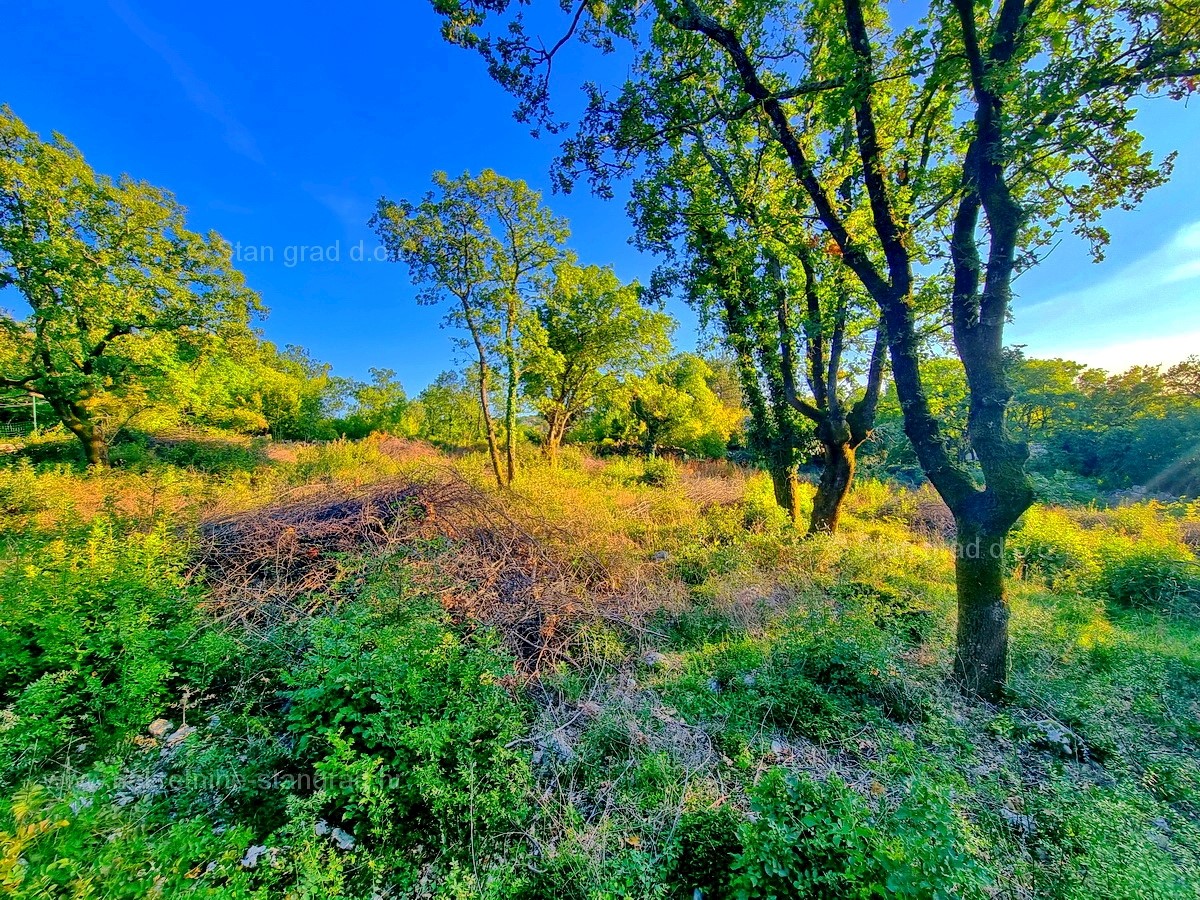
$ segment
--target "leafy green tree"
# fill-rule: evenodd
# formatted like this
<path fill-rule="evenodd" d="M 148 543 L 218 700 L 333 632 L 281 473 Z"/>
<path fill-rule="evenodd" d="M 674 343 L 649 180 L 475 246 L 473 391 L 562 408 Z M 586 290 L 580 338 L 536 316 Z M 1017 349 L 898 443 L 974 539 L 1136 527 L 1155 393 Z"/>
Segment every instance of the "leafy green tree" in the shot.
<path fill-rule="evenodd" d="M 381 199 L 371 223 L 392 260 L 406 263 L 414 283 L 422 286 L 417 301 L 432 305 L 449 296 L 458 306 L 448 316 L 448 323 L 466 328 L 477 358 L 480 406 L 497 484 L 510 485 L 517 474 L 516 445 L 520 373 L 518 328 L 529 296 L 536 292 L 568 235 L 567 225 L 542 205 L 540 194 L 521 181 L 504 178 L 487 169 L 475 178 L 467 174 L 453 180 L 443 173 L 434 173 L 435 188 L 418 204 Z M 500 358 L 506 374 L 505 415 L 505 465 L 503 469 L 488 397 L 492 359 Z"/>
<path fill-rule="evenodd" d="M 1080 387 L 1080 377 L 1087 366 L 1062 359 L 1029 359 L 1019 350 L 1010 351 L 1008 366 L 1008 377 L 1013 393 L 1010 403 L 1008 422 L 1022 439 L 1032 442 L 1045 442 L 1077 419 L 1086 399 Z"/>
<path fill-rule="evenodd" d="M 396 374 L 392 369 L 370 368 L 371 381 L 367 383 L 353 382 L 348 391 L 353 407 L 352 411 L 339 425 L 348 436 L 362 437 L 373 432 L 384 432 L 403 437 L 414 437 L 420 426 L 421 408 L 408 398 L 403 386 L 396 378 Z"/>
<path fill-rule="evenodd" d="M 456 371 L 446 371 L 439 374 L 435 380 L 422 391 L 417 400 L 421 408 L 422 416 L 420 432 L 422 436 L 438 443 L 453 446 L 461 446 L 474 443 L 485 438 L 478 396 L 471 386 L 471 382 L 478 383 L 478 376 L 466 376 Z"/>
<path fill-rule="evenodd" d="M 811 5 L 788 0 L 750 0 L 732 5 L 708 0 L 623 1 L 570 4 L 564 39 L 539 43 L 526 33 L 522 16 L 503 22 L 500 40 L 487 33 L 488 20 L 515 8 L 511 0 L 437 0 L 448 38 L 484 52 L 494 76 L 520 98 L 519 114 L 538 124 L 558 125 L 548 107 L 550 65 L 572 36 L 606 48 L 621 39 L 638 47 L 630 77 L 614 100 L 593 86 L 582 129 L 567 144 L 565 181 L 580 167 L 603 180 L 638 163 L 610 141 L 615 117 L 648 117 L 658 84 L 696 85 L 683 102 L 677 92 L 661 117 L 679 127 L 716 118 L 754 120 L 787 157 L 793 185 L 808 197 L 817 227 L 880 310 L 906 429 L 924 471 L 952 511 L 957 524 L 958 643 L 954 669 L 964 691 L 995 700 L 1006 682 L 1009 614 L 1004 588 L 1005 538 L 1034 495 L 1025 466 L 1029 448 L 1007 428 L 1008 386 L 1003 339 L 1016 273 L 1033 263 L 1062 227 L 1071 225 L 1100 253 L 1107 236 L 1099 219 L 1107 208 L 1132 206 L 1169 176 L 1170 160 L 1156 165 L 1132 125 L 1135 98 L 1145 93 L 1184 97 L 1200 72 L 1197 1 L 1077 4 L 1066 0 L 930 0 L 919 22 L 895 24 L 882 4 L 857 0 Z M 983 486 L 950 454 L 921 382 L 920 298 L 929 275 L 947 279 L 944 305 L 970 390 L 969 439 L 983 477 Z"/>
<path fill-rule="evenodd" d="M 659 271 L 659 283 L 678 286 L 703 315 L 720 321 L 727 345 L 734 354 L 751 417 L 750 441 L 772 474 L 776 500 L 796 522 L 799 518 L 798 465 L 814 434 L 822 449 L 822 468 L 809 523 L 810 532 L 835 532 L 843 502 L 854 477 L 857 448 L 870 436 L 884 379 L 885 341 L 870 301 L 816 243 L 805 223 L 806 204 L 781 176 L 785 163 L 754 127 L 714 120 L 674 134 L 669 156 L 661 148 L 635 182 L 632 208 L 641 245 L 663 254 L 668 263 Z M 621 116 L 615 143 L 650 152 L 670 123 Z M 655 86 L 660 95 L 675 90 L 669 83 Z M 802 378 L 797 371 L 797 356 L 802 360 Z"/>
<path fill-rule="evenodd" d="M 263 343 L 253 365 L 256 383 L 250 402 L 260 409 L 273 438 L 285 440 L 319 440 L 337 437 L 332 421 L 346 409 L 350 385 L 349 381 L 332 375 L 332 365 L 315 360 L 305 348 L 288 344 L 282 352 L 269 343 Z"/>
<path fill-rule="evenodd" d="M 714 371 L 705 359 L 695 354 L 686 353 L 677 355 L 645 374 L 628 379 L 615 404 L 620 413 L 615 417 L 619 436 L 625 440 L 636 442 L 644 453 L 652 457 L 666 447 L 705 457 L 719 457 L 725 453 L 729 440 L 738 430 L 744 415 L 744 410 L 725 404 L 713 389 Z"/>
<path fill-rule="evenodd" d="M 214 233 L 202 236 L 187 230 L 183 208 L 166 191 L 124 176 L 116 180 L 95 173 L 77 149 L 60 136 L 43 141 L 5 107 L 0 110 L 0 287 L 14 287 L 29 307 L 29 316 L 19 320 L 10 313 L 0 313 L 0 385 L 43 396 L 67 429 L 80 440 L 90 466 L 107 467 L 109 442 L 121 425 L 150 402 L 173 368 L 202 355 L 221 334 L 245 330 L 259 303 L 232 264 L 230 246 Z"/>
<path fill-rule="evenodd" d="M 1192 355 L 1187 359 L 1170 367 L 1166 373 L 1165 378 L 1166 385 L 1172 393 L 1195 400 L 1200 400 L 1200 355 Z"/>
<path fill-rule="evenodd" d="M 582 266 L 566 260 L 557 264 L 541 300 L 521 324 L 525 394 L 546 421 L 546 453 L 553 462 L 569 428 L 590 408 L 600 394 L 613 391 L 623 379 L 666 357 L 670 349 L 670 334 L 675 324 L 669 315 L 642 307 L 640 300 L 641 289 L 637 284 L 623 285 L 610 267 Z"/>

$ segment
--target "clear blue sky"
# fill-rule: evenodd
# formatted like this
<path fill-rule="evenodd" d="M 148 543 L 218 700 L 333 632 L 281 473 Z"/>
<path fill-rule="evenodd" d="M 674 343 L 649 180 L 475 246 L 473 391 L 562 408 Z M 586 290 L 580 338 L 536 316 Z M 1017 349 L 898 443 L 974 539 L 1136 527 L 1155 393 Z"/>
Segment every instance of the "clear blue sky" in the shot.
<path fill-rule="evenodd" d="M 341 374 L 364 378 L 369 366 L 393 367 L 413 392 L 455 361 L 450 336 L 439 328 L 439 312 L 415 306 L 403 266 L 371 260 L 376 243 L 366 224 L 378 196 L 417 197 L 427 188 L 430 172 L 493 169 L 543 188 L 553 209 L 572 220 L 573 246 L 586 262 L 614 264 L 621 277 L 646 279 L 653 263 L 629 248 L 623 197 L 606 203 L 586 195 L 550 196 L 547 172 L 556 147 L 550 140 L 536 141 L 511 116 L 512 100 L 490 81 L 479 58 L 443 44 L 427 1 L 253 4 L 214 0 L 200 7 L 129 0 L 98 2 L 24 0 L 6 9 L 6 60 L 0 74 L 0 99 L 43 136 L 58 130 L 79 147 L 97 171 L 129 174 L 172 190 L 188 210 L 194 229 L 215 229 L 242 248 L 242 268 L 272 311 L 263 328 L 277 344 L 301 343 Z M 1094 267 L 1077 243 L 1067 239 L 1040 270 L 1024 277 L 1011 338 L 1039 355 L 1065 355 L 1116 368 L 1138 361 L 1173 360 L 1200 349 L 1200 111 L 1162 101 L 1145 113 L 1143 126 L 1154 147 L 1182 150 L 1173 184 L 1151 196 L 1139 212 L 1110 216 L 1114 245 L 1105 264 Z M 337 246 L 340 261 L 299 262 L 298 254 Z M 556 67 L 564 88 L 589 75 L 568 64 Z M 684 308 L 672 308 L 684 321 L 680 343 L 693 343 L 694 320 Z M 262 247 L 273 248 L 274 262 L 252 261 Z"/>

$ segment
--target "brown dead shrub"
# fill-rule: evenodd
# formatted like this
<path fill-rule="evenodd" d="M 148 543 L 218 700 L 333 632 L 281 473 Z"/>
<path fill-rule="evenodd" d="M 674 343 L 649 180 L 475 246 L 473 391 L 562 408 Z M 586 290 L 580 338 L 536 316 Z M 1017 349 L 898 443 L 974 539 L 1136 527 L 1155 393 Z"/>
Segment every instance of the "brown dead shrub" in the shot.
<path fill-rule="evenodd" d="M 437 469 L 413 478 L 381 482 L 355 488 L 326 488 L 249 512 L 226 515 L 203 522 L 193 574 L 208 586 L 212 611 L 221 619 L 257 628 L 311 614 L 324 604 L 352 595 L 361 582 L 364 561 L 403 549 L 420 588 L 436 596 L 458 622 L 497 627 L 526 670 L 537 671 L 544 663 L 568 657 L 571 641 L 585 622 L 602 620 L 637 630 L 649 590 L 635 578 L 619 584 L 596 556 L 582 549 L 573 535 L 531 518 L 521 522 L 499 499 L 470 484 L 452 470 Z M 434 546 L 437 539 L 449 542 L 449 548 Z"/>

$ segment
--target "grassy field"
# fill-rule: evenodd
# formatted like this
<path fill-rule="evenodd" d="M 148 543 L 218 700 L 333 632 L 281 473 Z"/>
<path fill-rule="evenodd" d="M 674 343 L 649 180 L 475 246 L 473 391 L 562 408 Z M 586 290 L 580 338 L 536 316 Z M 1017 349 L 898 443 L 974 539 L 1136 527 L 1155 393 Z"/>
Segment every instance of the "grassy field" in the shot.
<path fill-rule="evenodd" d="M 1001 707 L 964 701 L 947 681 L 955 623 L 951 520 L 932 494 L 864 479 L 854 488 L 842 534 L 805 539 L 783 520 L 765 475 L 727 465 L 591 458 L 569 449 L 555 471 L 530 466 L 511 493 L 488 487 L 483 456 L 447 456 L 422 445 L 381 438 L 310 446 L 190 439 L 117 447 L 118 469 L 95 476 L 54 460 L 52 445 L 10 454 L 0 470 L 0 886 L 15 897 L 862 898 L 1167 898 L 1200 896 L 1200 509 L 1196 506 L 1034 507 L 1010 542 L 1014 633 L 1010 700 Z"/>

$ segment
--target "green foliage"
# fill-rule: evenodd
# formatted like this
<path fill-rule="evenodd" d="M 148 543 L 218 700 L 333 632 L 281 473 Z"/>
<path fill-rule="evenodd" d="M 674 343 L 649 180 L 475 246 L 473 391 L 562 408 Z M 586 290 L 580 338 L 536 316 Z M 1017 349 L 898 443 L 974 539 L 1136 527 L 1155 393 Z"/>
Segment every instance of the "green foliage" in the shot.
<path fill-rule="evenodd" d="M 1094 547 L 1096 542 L 1063 511 L 1044 507 L 1034 507 L 1025 514 L 1017 529 L 1012 532 L 1006 546 L 1012 570 L 1026 577 L 1042 577 L 1052 585 L 1070 576 L 1089 573 L 1095 565 Z"/>
<path fill-rule="evenodd" d="M 286 675 L 289 729 L 295 737 L 299 757 L 311 761 L 333 812 L 361 839 L 396 849 L 420 844 L 453 854 L 474 854 L 522 822 L 527 813 L 530 774 L 528 756 L 508 747 L 523 731 L 523 714 L 500 683 L 512 665 L 483 632 L 467 638 L 455 634 L 427 602 L 408 594 L 399 584 L 376 587 L 372 600 L 315 623 L 300 667 Z M 474 837 L 463 843 L 464 830 Z"/>
<path fill-rule="evenodd" d="M 693 354 L 680 354 L 645 375 L 627 380 L 620 391 L 615 392 L 581 432 L 591 440 L 613 440 L 638 446 L 647 455 L 655 455 L 660 448 L 669 447 L 683 450 L 695 456 L 717 458 L 724 456 L 731 438 L 739 430 L 744 413 L 739 407 L 732 406 L 713 390 L 717 372 L 702 358 Z"/>
<path fill-rule="evenodd" d="M 189 684 L 199 683 L 224 646 L 216 633 L 196 637 L 197 615 L 194 595 L 183 585 L 183 547 L 173 542 L 170 530 L 160 526 L 146 532 L 131 531 L 109 518 L 98 518 L 77 542 L 60 540 L 29 550 L 23 565 L 5 564 L 0 572 L 3 615 L 0 619 L 0 671 L 4 724 L 0 731 L 0 779 L 9 785 L 42 769 L 68 750 L 81 759 L 95 758 L 114 747 L 126 734 L 144 727 Z"/>
<path fill-rule="evenodd" d="M 73 797 L 54 798 L 38 787 L 25 788 L 0 804 L 0 887 L 12 898 L 74 897 L 80 900 L 135 900 L 149 896 L 182 895 L 217 898 L 244 898 L 261 895 L 251 889 L 252 874 L 238 864 L 253 838 L 250 831 L 242 827 L 218 828 L 204 817 L 192 816 L 165 829 L 127 815 L 115 804 L 113 786 L 97 781 L 77 783 Z"/>
<path fill-rule="evenodd" d="M 737 861 L 736 895 L 745 898 L 863 898 L 883 895 L 941 900 L 986 896 L 984 873 L 967 851 L 964 824 L 947 801 L 930 790 L 914 784 L 895 809 L 871 805 L 833 775 L 822 784 L 805 775 L 790 776 L 772 768 L 756 787 L 751 801 L 756 817 L 741 829 L 745 849 Z"/>
<path fill-rule="evenodd" d="M 1095 578 L 1095 590 L 1098 595 L 1119 607 L 1163 611 L 1190 611 L 1200 607 L 1200 564 L 1195 557 L 1179 548 L 1140 547 L 1120 556 L 1112 556 L 1104 560 Z"/>
<path fill-rule="evenodd" d="M 468 376 L 452 371 L 446 371 L 441 373 L 422 391 L 417 400 L 422 412 L 420 435 L 438 444 L 457 447 L 473 444 L 484 439 L 484 434 L 477 386 L 470 384 L 472 378 L 477 379 L 477 373 Z"/>
<path fill-rule="evenodd" d="M 743 850 L 740 834 L 743 818 L 739 810 L 730 804 L 723 804 L 715 808 L 686 812 L 681 816 L 677 830 L 677 842 L 668 859 L 665 873 L 667 882 L 677 886 L 676 896 L 688 898 L 692 897 L 698 888 L 704 897 L 714 900 L 731 900 L 734 896 L 732 885 L 735 862 Z"/>
<path fill-rule="evenodd" d="M 107 465 L 106 441 L 141 405 L 154 404 L 174 373 L 220 346 L 224 338 L 244 335 L 260 301 L 233 267 L 231 246 L 214 233 L 202 236 L 187 230 L 183 208 L 165 191 L 125 176 L 116 180 L 95 174 L 76 148 L 59 135 L 43 142 L 6 107 L 0 110 L 0 286 L 14 286 L 31 309 L 28 319 L 19 322 L 7 313 L 0 314 L 0 385 L 38 391 L 52 406 L 63 423 L 84 445 L 92 465 Z"/>
<path fill-rule="evenodd" d="M 547 423 L 547 446 L 554 452 L 572 424 L 594 405 L 598 398 L 617 389 L 620 383 L 668 355 L 674 322 L 668 315 L 642 307 L 638 284 L 623 286 L 610 267 L 579 266 L 565 260 L 554 267 L 553 282 L 544 290 L 541 301 L 521 325 L 525 391 Z"/>
<path fill-rule="evenodd" d="M 1196 834 L 1194 825 L 1180 825 L 1186 833 L 1167 836 L 1173 829 L 1155 825 L 1143 798 L 1128 789 L 1104 790 L 1099 788 L 1056 785 L 1040 797 L 1030 811 L 1039 825 L 1033 840 L 1033 851 L 1047 861 L 1037 886 L 1055 900 L 1166 900 L 1194 898 L 1200 878 L 1200 859 L 1187 841 Z M 1157 840 L 1147 840 L 1147 836 L 1157 836 Z"/>

